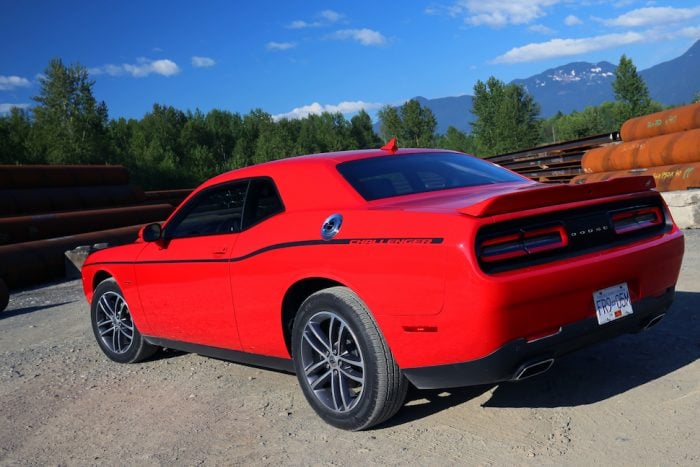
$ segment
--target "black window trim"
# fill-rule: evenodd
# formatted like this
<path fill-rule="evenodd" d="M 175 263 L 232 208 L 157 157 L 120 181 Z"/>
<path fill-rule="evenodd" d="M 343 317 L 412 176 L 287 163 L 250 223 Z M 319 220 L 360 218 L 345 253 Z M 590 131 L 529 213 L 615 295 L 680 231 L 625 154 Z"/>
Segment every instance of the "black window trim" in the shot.
<path fill-rule="evenodd" d="M 171 240 L 219 235 L 239 234 L 287 210 L 278 188 L 272 177 L 266 176 L 258 176 L 222 182 L 203 189 L 187 202 L 166 225 L 163 232 L 163 238 L 167 240 Z M 212 192 L 220 189 L 233 186 L 243 182 L 247 183 L 245 190 L 243 206 L 241 213 L 241 230 L 236 232 L 221 233 L 217 232 L 177 237 L 170 236 L 170 232 L 178 227 L 181 221 L 189 214 L 200 199 Z M 246 210 L 249 209 L 249 199 L 250 188 L 253 182 L 259 180 L 266 180 L 270 182 L 276 195 L 280 202 L 281 208 L 278 212 L 268 215 L 248 225 L 244 225 Z"/>

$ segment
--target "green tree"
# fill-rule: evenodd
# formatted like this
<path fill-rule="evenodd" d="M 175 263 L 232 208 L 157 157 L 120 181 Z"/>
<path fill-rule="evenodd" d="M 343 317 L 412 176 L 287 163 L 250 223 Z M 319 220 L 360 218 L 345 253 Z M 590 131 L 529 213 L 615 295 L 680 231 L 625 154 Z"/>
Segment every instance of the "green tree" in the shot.
<path fill-rule="evenodd" d="M 28 112 L 16 107 L 12 107 L 8 116 L 0 117 L 0 164 L 13 164 L 20 163 L 43 162 L 41 161 L 34 161 L 30 156 L 27 146 L 28 139 L 31 132 L 31 122 Z"/>
<path fill-rule="evenodd" d="M 360 112 L 351 118 L 350 124 L 351 124 L 350 134 L 354 143 L 353 146 L 354 149 L 370 149 L 379 147 L 381 145 L 381 141 L 374 131 L 371 118 L 367 112 L 362 109 Z"/>
<path fill-rule="evenodd" d="M 694 96 L 691 102 L 692 103 L 696 103 L 700 102 L 700 92 L 697 92 Z"/>
<path fill-rule="evenodd" d="M 613 89 L 616 100 L 624 104 L 627 108 L 628 113 L 627 118 L 635 117 L 649 113 L 652 107 L 652 103 L 646 83 L 638 73 L 636 67 L 631 60 L 623 54 L 620 59 L 618 66 L 615 72 L 615 79 L 612 84 Z"/>
<path fill-rule="evenodd" d="M 465 133 L 452 126 L 450 126 L 445 134 L 437 137 L 437 146 L 444 149 L 449 149 L 467 153 L 474 153 L 476 149 L 476 145 L 473 136 Z"/>
<path fill-rule="evenodd" d="M 434 147 L 435 143 L 435 130 L 438 122 L 430 109 L 422 106 L 418 100 L 413 99 L 406 102 L 399 108 L 387 106 L 380 110 L 378 114 L 380 121 L 381 135 L 384 140 L 388 140 L 395 136 L 400 146 L 409 147 Z"/>
<path fill-rule="evenodd" d="M 101 163 L 106 160 L 108 147 L 107 140 L 108 113 L 106 104 L 102 102 L 98 103 L 92 93 L 94 82 L 90 80 L 86 69 L 78 63 L 67 68 L 58 57 L 50 61 L 40 80 L 41 89 L 38 96 L 32 98 L 39 104 L 33 108 L 34 122 L 30 145 L 35 159 L 43 158 L 50 163 Z"/>
<path fill-rule="evenodd" d="M 538 120 L 539 106 L 521 85 L 506 84 L 492 76 L 485 83 L 479 80 L 474 87 L 474 96 L 472 104 L 472 113 L 478 118 L 472 124 L 472 131 L 480 157 L 505 153 L 534 146 L 538 142 L 539 136 L 539 124 Z"/>

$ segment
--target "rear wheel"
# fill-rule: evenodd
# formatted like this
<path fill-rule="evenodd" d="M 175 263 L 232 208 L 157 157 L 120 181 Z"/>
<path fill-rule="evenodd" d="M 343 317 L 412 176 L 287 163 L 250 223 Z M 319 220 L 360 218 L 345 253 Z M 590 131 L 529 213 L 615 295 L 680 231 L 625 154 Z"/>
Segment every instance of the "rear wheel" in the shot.
<path fill-rule="evenodd" d="M 404 402 L 408 384 L 402 375 L 390 351 L 370 313 L 362 301 L 348 289 L 343 287 L 333 287 L 313 294 L 303 303 L 295 320 L 292 336 L 292 351 L 296 373 L 303 393 L 314 410 L 328 423 L 336 427 L 349 430 L 363 430 L 386 420 L 397 412 Z"/>
<path fill-rule="evenodd" d="M 112 360 L 121 363 L 134 363 L 142 361 L 153 355 L 157 351 L 158 347 L 148 343 L 139 332 L 132 319 L 128 305 L 115 279 L 111 278 L 100 283 L 95 290 L 91 306 L 91 318 L 93 330 L 98 344 L 104 353 Z"/>

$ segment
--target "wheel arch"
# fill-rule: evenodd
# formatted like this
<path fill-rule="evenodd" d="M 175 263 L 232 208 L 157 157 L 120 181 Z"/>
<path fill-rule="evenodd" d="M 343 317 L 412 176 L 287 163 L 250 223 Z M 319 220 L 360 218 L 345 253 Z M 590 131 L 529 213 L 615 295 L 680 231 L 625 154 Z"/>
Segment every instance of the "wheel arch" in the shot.
<path fill-rule="evenodd" d="M 92 289 L 93 293 L 94 291 L 100 283 L 107 279 L 115 277 L 109 272 L 104 270 L 99 270 L 93 275 L 92 282 Z"/>
<path fill-rule="evenodd" d="M 321 290 L 338 286 L 347 287 L 346 285 L 336 280 L 324 277 L 308 277 L 297 281 L 290 286 L 283 297 L 280 316 L 282 329 L 286 347 L 290 355 L 292 354 L 291 345 L 291 337 L 294 320 L 302 303 L 311 295 Z"/>

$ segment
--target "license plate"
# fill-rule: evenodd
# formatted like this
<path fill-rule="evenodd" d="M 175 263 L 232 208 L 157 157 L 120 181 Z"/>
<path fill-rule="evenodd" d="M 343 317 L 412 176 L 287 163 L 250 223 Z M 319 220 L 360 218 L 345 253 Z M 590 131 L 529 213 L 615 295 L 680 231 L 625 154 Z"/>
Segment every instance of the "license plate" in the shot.
<path fill-rule="evenodd" d="M 597 317 L 599 325 L 607 323 L 631 314 L 633 311 L 629 291 L 626 282 L 603 289 L 597 291 L 593 293 L 593 298 L 596 310 Z"/>

